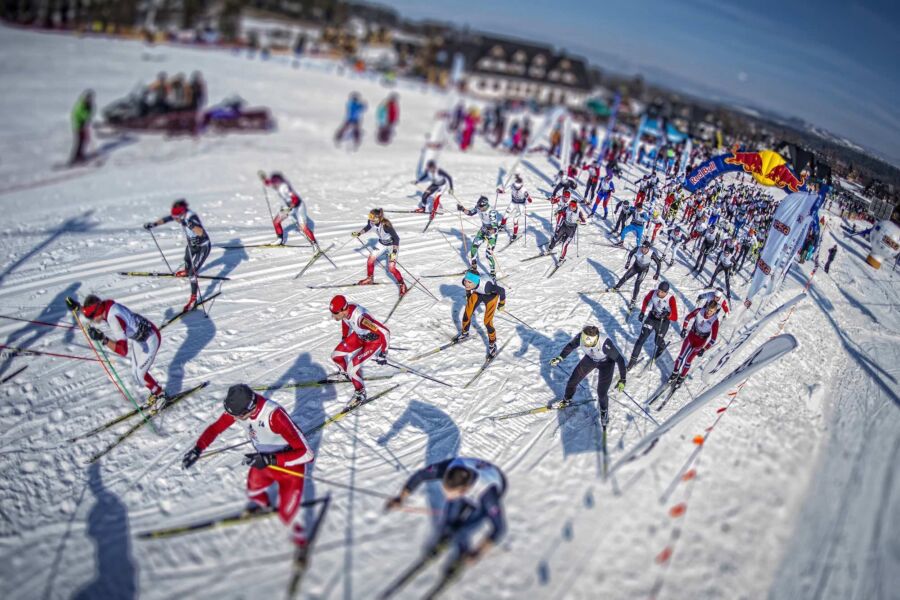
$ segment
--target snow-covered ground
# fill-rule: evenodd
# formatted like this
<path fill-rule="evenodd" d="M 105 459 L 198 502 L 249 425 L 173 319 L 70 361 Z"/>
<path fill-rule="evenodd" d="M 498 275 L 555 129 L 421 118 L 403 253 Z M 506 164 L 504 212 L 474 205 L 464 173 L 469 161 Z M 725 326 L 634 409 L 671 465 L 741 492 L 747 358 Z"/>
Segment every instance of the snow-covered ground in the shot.
<path fill-rule="evenodd" d="M 333 291 L 307 287 L 362 278 L 366 252 L 349 239 L 372 207 L 412 208 L 416 189 L 410 183 L 425 135 L 448 100 L 442 93 L 401 82 L 401 124 L 389 148 L 374 144 L 372 111 L 388 91 L 375 80 L 336 73 L 322 63 L 300 68 L 214 51 L 161 47 L 147 55 L 138 43 L 30 33 L 0 27 L 0 115 L 0 202 L 6 214 L 0 227 L 0 314 L 70 324 L 63 297 L 93 293 L 114 298 L 159 324 L 187 299 L 186 282 L 120 277 L 118 271 L 164 269 L 152 239 L 139 226 L 166 213 L 174 198 L 185 197 L 200 215 L 216 245 L 267 242 L 273 237 L 256 170 L 283 170 L 304 198 L 323 247 L 335 241 L 336 271 L 322 259 L 299 280 L 293 278 L 309 257 L 309 249 L 213 250 L 204 272 L 230 276 L 206 318 L 195 312 L 168 329 L 153 371 L 171 392 L 211 379 L 208 389 L 164 414 L 160 436 L 146 428 L 91 467 L 86 460 L 115 437 L 112 431 L 71 444 L 65 441 L 128 409 L 97 364 L 50 357 L 2 358 L 0 378 L 27 364 L 28 369 L 0 387 L 0 598 L 255 598 L 283 594 L 291 551 L 283 526 L 275 519 L 160 541 L 139 541 L 135 533 L 242 506 L 246 473 L 238 453 L 224 453 L 182 471 L 180 456 L 219 413 L 225 388 L 236 382 L 264 385 L 319 378 L 334 370 L 329 356 L 341 333 L 326 308 Z M 459 453 L 489 459 L 507 472 L 509 535 L 447 593 L 452 598 L 891 598 L 900 590 L 900 478 L 894 478 L 900 444 L 898 275 L 866 267 L 863 242 L 843 236 L 840 220 L 831 215 L 824 245 L 840 247 L 830 275 L 817 272 L 809 295 L 783 327 L 799 339 L 801 348 L 749 380 L 728 410 L 726 396 L 693 417 L 697 435 L 720 419 L 692 464 L 696 476 L 681 482 L 678 475 L 697 448 L 688 438 L 665 437 L 652 453 L 603 482 L 596 407 L 592 403 L 566 412 L 493 422 L 487 416 L 538 406 L 560 395 L 575 358 L 552 370 L 547 363 L 584 324 L 595 323 L 628 353 L 639 329 L 619 295 L 579 294 L 610 286 L 622 271 L 625 252 L 609 247 L 602 226 L 583 227 L 578 253 L 548 281 L 546 259 L 522 263 L 549 234 L 548 205 L 539 199 L 530 211 L 528 248 L 516 244 L 498 255 L 510 311 L 536 329 L 497 320 L 502 355 L 471 388 L 461 389 L 484 358 L 481 338 L 416 363 L 418 367 L 453 384 L 451 389 L 404 374 L 369 386 L 372 393 L 399 382 L 397 390 L 309 438 L 318 456 L 311 474 L 352 487 L 355 491 L 309 481 L 307 498 L 330 490 L 334 498 L 302 592 L 309 598 L 372 598 L 421 552 L 433 525 L 430 518 L 410 513 L 381 513 L 382 500 L 365 492 L 395 493 L 414 469 Z M 68 110 L 82 89 L 92 87 L 101 107 L 159 72 L 203 71 L 212 102 L 236 91 L 252 105 L 270 106 L 279 126 L 275 133 L 177 139 L 150 136 L 121 140 L 100 168 L 55 170 L 69 152 Z M 465 297 L 457 278 L 422 280 L 440 302 L 415 289 L 389 321 L 400 362 L 449 339 Z M 451 209 L 422 236 L 422 215 L 391 215 L 401 237 L 400 262 L 415 274 L 462 271 L 462 236 L 476 231 L 474 220 L 459 221 Z M 456 195 L 469 206 L 482 193 L 492 196 L 499 168 L 514 161 L 478 141 L 471 152 L 443 151 L 440 163 L 454 176 Z M 90 356 L 81 333 L 2 319 L 0 339 L 12 346 Z M 339 410 L 350 397 L 347 385 L 271 392 L 307 428 Z M 611 461 L 648 431 L 648 423 L 621 393 L 611 404 L 609 447 Z M 335 148 L 331 139 L 352 89 L 369 101 L 364 145 L 358 153 Z M 397 297 L 393 285 L 345 291 L 377 316 L 386 314 Z M 541 198 L 556 167 L 534 154 L 519 166 L 530 191 Z M 677 291 L 682 312 L 701 284 L 680 261 L 663 273 Z M 658 369 L 629 377 L 627 393 L 642 402 L 664 375 Z M 183 244 L 175 228 L 160 227 L 157 234 L 170 262 L 179 263 Z M 794 296 L 809 276 L 809 264 L 795 266 L 778 300 Z M 654 418 L 665 418 L 702 388 L 697 378 Z M 404 597 L 420 597 L 437 574 L 434 568 L 407 586 Z M 419 505 L 440 506 L 436 488 L 417 495 Z M 233 430 L 217 443 L 241 441 Z"/>

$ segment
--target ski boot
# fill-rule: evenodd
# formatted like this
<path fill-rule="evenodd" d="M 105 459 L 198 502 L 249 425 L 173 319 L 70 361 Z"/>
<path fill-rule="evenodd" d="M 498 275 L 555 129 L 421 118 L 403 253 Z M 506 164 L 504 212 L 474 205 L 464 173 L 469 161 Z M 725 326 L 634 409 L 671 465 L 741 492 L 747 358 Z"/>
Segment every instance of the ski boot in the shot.
<path fill-rule="evenodd" d="M 357 285 L 361 286 L 370 285 L 374 284 L 374 278 L 370 276 L 368 276 L 363 279 L 358 281 Z"/>
<path fill-rule="evenodd" d="M 554 404 L 551 404 L 551 408 L 558 409 L 556 410 L 563 409 L 569 407 L 572 403 L 570 398 L 565 398 L 561 400 Z"/>
<path fill-rule="evenodd" d="M 399 288 L 399 294 L 401 297 L 405 295 L 409 290 L 405 283 L 400 283 Z"/>
<path fill-rule="evenodd" d="M 417 213 L 425 213 L 425 208 L 421 206 L 419 206 L 412 212 Z"/>
<path fill-rule="evenodd" d="M 626 371 L 630 370 L 636 365 L 638 361 L 637 356 L 632 356 L 626 366 Z"/>
<path fill-rule="evenodd" d="M 346 410 L 351 410 L 361 405 L 366 402 L 367 398 L 365 390 L 361 389 L 355 391 L 353 397 L 348 405 L 347 404 Z"/>
<path fill-rule="evenodd" d="M 150 394 L 146 403 L 144 406 L 154 413 L 158 412 L 163 409 L 170 399 L 170 397 L 160 388 L 159 388 Z"/>
<path fill-rule="evenodd" d="M 188 301 L 183 308 L 183 312 L 187 312 L 194 309 L 196 306 L 196 294 L 191 294 Z"/>
<path fill-rule="evenodd" d="M 466 332 L 461 332 L 452 338 L 453 343 L 454 342 L 462 342 L 467 340 L 469 336 L 470 335 L 468 331 L 464 331 Z"/>
<path fill-rule="evenodd" d="M 276 238 L 272 245 L 275 245 L 280 246 L 285 245 L 287 241 L 283 235 L 277 234 L 276 233 Z"/>
<path fill-rule="evenodd" d="M 174 275 L 176 277 L 185 277 L 187 276 L 187 272 L 185 268 L 182 268 L 175 272 Z"/>
<path fill-rule="evenodd" d="M 490 343 L 489 344 L 486 355 L 487 359 L 493 359 L 498 353 L 498 348 L 496 342 Z"/>
<path fill-rule="evenodd" d="M 605 429 L 607 428 L 609 420 L 608 409 L 606 410 L 600 409 L 600 423 L 602 428 Z"/>

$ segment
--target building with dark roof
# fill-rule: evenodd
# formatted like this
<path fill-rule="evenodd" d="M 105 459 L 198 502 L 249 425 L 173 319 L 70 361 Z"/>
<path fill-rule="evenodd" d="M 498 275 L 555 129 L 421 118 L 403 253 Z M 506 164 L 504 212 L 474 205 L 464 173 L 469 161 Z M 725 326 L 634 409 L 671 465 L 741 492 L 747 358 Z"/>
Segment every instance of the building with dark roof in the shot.
<path fill-rule="evenodd" d="M 465 80 L 468 91 L 474 95 L 489 99 L 533 100 L 542 104 L 564 104 L 574 108 L 582 108 L 590 93 L 591 87 L 586 64 L 582 59 L 555 52 L 551 47 L 514 40 L 474 34 L 456 40 L 454 52 L 459 52 L 465 57 Z"/>

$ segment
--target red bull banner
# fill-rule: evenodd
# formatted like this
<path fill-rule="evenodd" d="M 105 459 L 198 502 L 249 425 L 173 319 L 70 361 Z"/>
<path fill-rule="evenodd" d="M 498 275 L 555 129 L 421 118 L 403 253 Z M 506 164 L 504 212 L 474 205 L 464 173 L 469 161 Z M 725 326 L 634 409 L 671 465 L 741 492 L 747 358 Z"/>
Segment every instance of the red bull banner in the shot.
<path fill-rule="evenodd" d="M 790 194 L 781 201 L 776 211 L 765 245 L 760 253 L 756 269 L 745 298 L 745 306 L 749 308 L 755 295 L 767 296 L 772 293 L 783 278 L 789 268 L 800 243 L 804 241 L 809 226 L 816 218 L 814 212 L 820 196 L 815 193 L 802 191 Z"/>
<path fill-rule="evenodd" d="M 786 160 L 774 151 L 766 150 L 755 152 L 741 152 L 736 150 L 725 154 L 714 157 L 703 163 L 686 176 L 684 188 L 693 193 L 702 189 L 714 179 L 730 172 L 743 171 L 751 174 L 760 184 L 768 186 L 776 186 L 789 192 L 806 191 L 805 178 L 799 178 L 788 165 Z"/>

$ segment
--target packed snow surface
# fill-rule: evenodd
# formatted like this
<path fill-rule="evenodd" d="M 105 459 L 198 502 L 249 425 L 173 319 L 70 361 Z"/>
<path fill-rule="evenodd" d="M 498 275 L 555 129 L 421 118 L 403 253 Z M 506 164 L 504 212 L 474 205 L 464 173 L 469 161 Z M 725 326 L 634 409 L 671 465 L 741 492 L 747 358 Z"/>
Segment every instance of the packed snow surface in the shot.
<path fill-rule="evenodd" d="M 227 52 L 164 46 L 148 50 L 136 42 L 1 30 L 0 161 L 0 306 L 4 315 L 71 325 L 63 298 L 94 293 L 113 298 L 159 324 L 188 299 L 185 280 L 121 277 L 117 272 L 166 270 L 153 241 L 140 225 L 166 214 L 174 198 L 185 197 L 203 220 L 215 246 L 270 242 L 274 237 L 256 170 L 282 170 L 307 203 L 317 236 L 339 268 L 320 260 L 300 279 L 293 279 L 311 255 L 309 248 L 213 250 L 203 273 L 231 277 L 226 283 L 204 281 L 204 294 L 221 289 L 206 318 L 199 310 L 166 329 L 153 372 L 171 393 L 209 379 L 210 387 L 162 415 L 159 435 L 146 427 L 92 466 L 87 461 L 126 425 L 74 443 L 66 441 L 129 409 L 97 363 L 42 356 L 2 357 L 0 379 L 27 364 L 29 368 L 1 386 L 0 598 L 244 598 L 283 597 L 292 548 L 277 518 L 159 541 L 138 540 L 135 533 L 226 512 L 243 505 L 246 470 L 237 451 L 220 454 L 184 471 L 180 458 L 218 413 L 230 384 L 273 385 L 323 377 L 336 369 L 329 357 L 341 334 L 327 306 L 337 290 L 383 319 L 398 297 L 394 284 L 334 290 L 309 288 L 363 278 L 367 251 L 349 238 L 373 207 L 413 209 L 417 190 L 411 183 L 426 135 L 449 100 L 444 92 L 400 81 L 401 117 L 396 139 L 389 147 L 374 144 L 374 108 L 389 91 L 374 77 L 343 73 L 326 61 L 257 60 Z M 597 405 L 496 422 L 486 417 L 538 406 L 560 396 L 576 356 L 554 369 L 547 363 L 584 324 L 596 323 L 627 355 L 640 328 L 619 294 L 596 294 L 621 275 L 626 251 L 610 247 L 602 222 L 584 226 L 566 264 L 549 280 L 550 258 L 521 263 L 549 238 L 549 205 L 543 200 L 556 167 L 541 154 L 529 154 L 518 167 L 536 201 L 529 207 L 529 237 L 497 255 L 509 311 L 535 329 L 497 317 L 501 355 L 470 388 L 462 387 L 482 363 L 486 334 L 478 320 L 474 340 L 413 364 L 453 385 L 446 387 L 406 374 L 369 384 L 370 394 L 397 383 L 398 389 L 308 438 L 318 455 L 310 473 L 356 490 L 307 481 L 306 498 L 331 492 L 333 501 L 302 590 L 310 598 L 373 598 L 421 553 L 433 529 L 432 518 L 414 513 L 383 513 L 380 495 L 396 493 L 415 468 L 459 454 L 484 458 L 502 467 L 508 478 L 508 536 L 447 591 L 454 598 L 891 598 L 900 590 L 900 441 L 898 275 L 864 265 L 865 241 L 845 237 L 840 219 L 830 215 L 823 245 L 840 247 L 831 274 L 816 273 L 809 294 L 782 327 L 801 341 L 799 349 L 750 379 L 729 407 L 725 396 L 692 417 L 696 435 L 721 418 L 691 465 L 695 478 L 682 481 L 678 474 L 698 449 L 689 436 L 665 437 L 652 452 L 603 481 Z M 169 139 L 158 135 L 93 139 L 94 148 L 109 144 L 102 165 L 60 170 L 70 148 L 69 109 L 84 88 L 94 88 L 101 107 L 161 72 L 203 71 L 213 103 L 232 93 L 271 109 L 279 127 L 271 133 Z M 421 279 L 438 300 L 416 287 L 391 316 L 393 359 L 404 362 L 455 335 L 465 295 L 457 277 Z M 423 215 L 389 214 L 401 237 L 400 263 L 416 276 L 463 271 L 464 239 L 477 231 L 476 221 L 457 217 L 452 199 L 444 198 L 445 211 L 423 235 Z M 478 139 L 469 152 L 445 148 L 438 161 L 454 178 L 456 196 L 469 207 L 481 193 L 493 200 L 499 171 L 515 160 Z M 0 339 L 9 346 L 91 357 L 81 331 L 1 320 Z M 307 430 L 349 401 L 350 385 L 271 391 Z M 623 393 L 612 398 L 608 445 L 612 461 L 653 426 Z M 368 102 L 363 145 L 356 153 L 335 146 L 331 139 L 353 89 Z M 678 260 L 665 271 L 685 315 L 702 283 Z M 626 391 L 640 403 L 657 387 L 672 362 L 629 375 Z M 174 225 L 155 230 L 170 264 L 180 264 L 184 241 Z M 802 290 L 813 267 L 796 264 L 772 307 Z M 694 377 L 655 418 L 663 420 L 703 387 Z M 421 597 L 438 575 L 434 566 L 406 587 L 401 597 Z M 418 491 L 415 506 L 441 507 L 437 487 Z M 242 440 L 235 427 L 217 440 L 217 447 Z M 580 387 L 576 400 L 593 394 L 594 377 Z M 622 197 L 635 195 L 625 178 L 615 181 Z M 116 363 L 126 383 L 138 396 L 124 361 Z M 741 300 L 745 281 L 735 278 L 736 294 Z M 643 172 L 626 166 L 628 181 Z M 392 281 L 380 266 L 375 280 Z M 372 364 L 369 376 L 389 371 Z"/>

